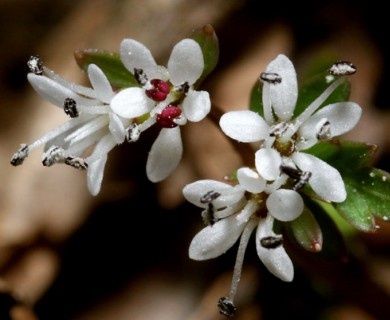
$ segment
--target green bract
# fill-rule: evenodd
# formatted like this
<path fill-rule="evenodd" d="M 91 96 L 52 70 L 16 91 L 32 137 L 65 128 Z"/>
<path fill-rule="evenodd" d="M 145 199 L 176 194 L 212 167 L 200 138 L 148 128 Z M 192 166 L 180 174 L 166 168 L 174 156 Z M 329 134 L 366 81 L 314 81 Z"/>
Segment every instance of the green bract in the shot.
<path fill-rule="evenodd" d="M 200 46 L 203 54 L 204 62 L 204 68 L 203 72 L 201 76 L 197 81 L 194 86 L 195 88 L 198 87 L 201 82 L 210 74 L 217 64 L 219 57 L 219 45 L 217 37 L 215 31 L 211 25 L 206 25 L 198 30 L 194 32 L 191 38 L 197 42 Z"/>
<path fill-rule="evenodd" d="M 83 50 L 77 50 L 74 54 L 77 62 L 81 68 L 85 71 L 87 71 L 89 64 L 96 64 L 104 73 L 108 79 L 111 85 L 115 88 L 121 89 L 122 88 L 140 86 L 136 80 L 133 74 L 128 71 L 123 64 L 120 59 L 119 54 L 103 50 L 95 49 L 87 49 Z"/>

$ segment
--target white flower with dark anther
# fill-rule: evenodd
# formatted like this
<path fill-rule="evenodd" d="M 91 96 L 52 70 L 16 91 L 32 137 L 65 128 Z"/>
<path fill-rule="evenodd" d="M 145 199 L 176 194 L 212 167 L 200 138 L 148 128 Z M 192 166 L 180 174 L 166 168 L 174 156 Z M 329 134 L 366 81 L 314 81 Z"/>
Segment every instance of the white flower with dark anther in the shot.
<path fill-rule="evenodd" d="M 94 195 L 99 193 L 108 152 L 116 145 L 124 141 L 129 132 L 126 128 L 132 128 L 131 119 L 124 118 L 113 112 L 110 104 L 115 95 L 107 78 L 100 68 L 93 64 L 88 66 L 88 75 L 92 88 L 82 86 L 69 82 L 42 65 L 42 63 L 38 57 L 31 57 L 28 63 L 32 72 L 28 74 L 28 80 L 32 86 L 44 99 L 57 106 L 63 108 L 65 112 L 71 119 L 47 133 L 30 145 L 22 144 L 20 149 L 11 159 L 12 165 L 20 165 L 33 149 L 45 145 L 45 151 L 42 158 L 43 165 L 50 166 L 56 163 L 65 163 L 79 169 L 87 169 L 87 182 L 90 193 Z M 94 144 L 94 149 L 89 155 L 84 156 L 85 151 Z M 139 116 L 143 113 L 133 111 L 134 117 Z"/>
<path fill-rule="evenodd" d="M 265 72 L 261 74 L 260 79 L 263 83 L 262 100 L 263 100 L 264 118 L 255 112 L 249 110 L 228 112 L 221 117 L 220 126 L 226 135 L 241 142 L 261 142 L 261 148 L 255 152 L 255 163 L 257 171 L 266 179 L 280 184 L 280 180 L 286 180 L 288 176 L 294 180 L 293 190 L 298 190 L 308 182 L 316 194 L 323 200 L 335 202 L 343 202 L 346 198 L 346 190 L 341 176 L 337 170 L 315 156 L 302 152 L 315 144 L 320 140 L 328 140 L 350 131 L 359 121 L 361 114 L 360 106 L 352 102 L 343 102 L 331 104 L 318 109 L 324 102 L 341 83 L 341 78 L 335 81 L 297 117 L 293 118 L 293 113 L 296 105 L 298 94 L 297 77 L 293 64 L 285 55 L 279 55 L 267 67 Z M 338 62 L 331 68 L 329 77 L 352 74 L 356 70 L 352 64 L 345 62 Z"/>
<path fill-rule="evenodd" d="M 290 221 L 295 219 L 302 213 L 304 205 L 301 197 L 294 190 L 280 189 L 274 182 L 270 184 L 255 171 L 247 167 L 242 167 L 237 172 L 238 185 L 232 186 L 228 184 L 212 180 L 201 180 L 190 184 L 184 187 L 183 192 L 186 199 L 193 204 L 204 209 L 202 216 L 208 225 L 195 236 L 190 244 L 189 257 L 195 260 L 205 260 L 215 258 L 221 255 L 234 245 L 240 237 L 240 240 L 229 297 L 221 298 L 219 305 L 220 312 L 226 315 L 231 316 L 235 309 L 234 300 L 240 278 L 244 255 L 248 241 L 253 231 L 257 226 L 256 239 L 256 247 L 259 258 L 269 271 L 283 281 L 292 281 L 294 273 L 293 265 L 283 246 L 283 235 L 273 233 L 273 223 L 275 219 L 282 221 Z"/>
<path fill-rule="evenodd" d="M 121 60 L 126 67 L 135 77 L 142 87 L 133 87 L 125 89 L 118 93 L 111 102 L 111 106 L 115 113 L 125 118 L 134 118 L 134 112 L 150 113 L 150 117 L 138 128 L 140 133 L 156 123 L 162 128 L 159 135 L 151 148 L 147 162 L 146 170 L 148 178 L 153 182 L 161 181 L 171 174 L 181 160 L 183 150 L 180 130 L 180 126 L 186 124 L 187 120 L 194 122 L 201 121 L 210 111 L 211 104 L 208 92 L 194 90 L 194 85 L 203 73 L 204 67 L 203 53 L 198 43 L 191 39 L 185 39 L 176 44 L 172 51 L 166 68 L 157 64 L 148 48 L 133 39 L 126 39 L 121 42 L 120 53 Z"/>

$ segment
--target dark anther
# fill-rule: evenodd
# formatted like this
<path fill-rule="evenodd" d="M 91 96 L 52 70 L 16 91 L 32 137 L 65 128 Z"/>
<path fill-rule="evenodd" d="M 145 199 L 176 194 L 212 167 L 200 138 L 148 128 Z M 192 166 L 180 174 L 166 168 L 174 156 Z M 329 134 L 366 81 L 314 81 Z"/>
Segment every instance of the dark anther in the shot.
<path fill-rule="evenodd" d="M 71 98 L 66 98 L 63 104 L 64 112 L 71 118 L 75 118 L 79 116 L 79 114 L 77 108 L 77 104 L 75 100 Z"/>
<path fill-rule="evenodd" d="M 267 82 L 273 84 L 277 84 L 282 82 L 282 79 L 280 75 L 276 73 L 268 73 L 264 72 L 260 75 L 259 79 L 264 82 Z"/>
<path fill-rule="evenodd" d="M 31 72 L 37 75 L 42 75 L 43 73 L 43 65 L 42 61 L 39 56 L 31 56 L 28 61 L 27 64 Z"/>
<path fill-rule="evenodd" d="M 331 138 L 331 134 L 330 127 L 331 129 L 330 123 L 327 119 L 322 125 L 317 134 L 317 139 L 320 140 L 328 140 Z"/>
<path fill-rule="evenodd" d="M 223 297 L 219 299 L 218 302 L 217 306 L 218 306 L 219 313 L 228 317 L 233 317 L 237 309 L 233 302 L 227 297 Z"/>
<path fill-rule="evenodd" d="M 271 127 L 270 134 L 270 136 L 275 137 L 280 136 L 285 132 L 286 132 L 289 127 L 288 123 L 284 122 L 281 122 Z"/>
<path fill-rule="evenodd" d="M 190 87 L 188 83 L 189 82 L 186 82 L 182 84 L 176 87 L 175 86 L 175 91 L 180 92 L 186 94 L 188 93 Z"/>
<path fill-rule="evenodd" d="M 303 188 L 304 185 L 309 182 L 309 181 L 311 177 L 312 173 L 308 171 L 301 171 L 292 167 L 282 165 L 281 167 L 280 165 L 280 170 L 294 180 L 293 189 L 293 190 L 298 191 Z"/>
<path fill-rule="evenodd" d="M 261 239 L 260 242 L 261 246 L 267 249 L 274 249 L 282 245 L 283 243 L 283 237 L 281 236 L 276 237 L 270 236 L 269 236 Z"/>
<path fill-rule="evenodd" d="M 139 69 L 135 68 L 134 71 L 134 76 L 136 80 L 139 84 L 143 86 L 147 84 L 148 79 L 146 75 L 142 69 Z"/>
<path fill-rule="evenodd" d="M 200 198 L 200 202 L 203 203 L 209 203 L 218 198 L 221 194 L 212 190 L 210 191 L 209 191 Z"/>
<path fill-rule="evenodd" d="M 84 161 L 84 159 L 77 157 L 70 156 L 65 159 L 65 164 L 69 165 L 77 169 L 82 170 L 86 170 L 88 167 L 88 163 Z"/>
<path fill-rule="evenodd" d="M 139 129 L 137 124 L 132 123 L 126 130 L 126 140 L 128 143 L 132 143 L 138 141 L 139 138 L 141 133 L 140 129 Z"/>
<path fill-rule="evenodd" d="M 53 145 L 47 150 L 43 156 L 42 163 L 45 166 L 51 166 L 56 163 L 65 161 L 64 160 L 64 149 L 61 148 L 57 146 Z"/>
<path fill-rule="evenodd" d="M 350 75 L 354 74 L 357 70 L 357 69 L 351 62 L 345 61 L 338 61 L 332 65 L 328 71 L 329 71 L 329 73 L 335 76 L 339 76 Z"/>
<path fill-rule="evenodd" d="M 10 162 L 13 166 L 17 166 L 22 164 L 24 160 L 28 155 L 29 151 L 28 149 L 28 145 L 24 144 L 21 144 L 21 146 L 17 152 L 13 155 Z"/>
<path fill-rule="evenodd" d="M 210 202 L 207 204 L 207 208 L 201 213 L 202 219 L 205 225 L 210 226 L 214 224 L 217 220 L 214 215 L 215 211 L 214 204 L 213 206 L 212 202 Z"/>

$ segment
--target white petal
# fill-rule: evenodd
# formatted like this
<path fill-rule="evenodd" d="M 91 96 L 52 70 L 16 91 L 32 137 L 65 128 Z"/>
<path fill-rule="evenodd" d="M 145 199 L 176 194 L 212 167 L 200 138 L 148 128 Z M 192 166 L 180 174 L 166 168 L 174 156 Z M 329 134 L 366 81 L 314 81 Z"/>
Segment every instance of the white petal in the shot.
<path fill-rule="evenodd" d="M 244 194 L 245 190 L 239 187 L 237 188 L 225 183 L 213 180 L 200 180 L 193 183 L 186 185 L 183 189 L 183 194 L 186 199 L 193 204 L 199 207 L 203 208 L 207 207 L 207 203 L 202 202 L 201 199 L 206 193 L 211 192 L 219 193 L 220 195 L 213 202 L 217 208 L 225 206 L 229 206 L 238 202 L 241 200 Z"/>
<path fill-rule="evenodd" d="M 180 130 L 180 126 L 173 128 L 162 128 L 150 151 L 147 162 L 146 169 L 147 175 L 150 181 L 157 182 L 164 180 L 166 178 L 175 170 L 181 159 L 183 150 Z"/>
<path fill-rule="evenodd" d="M 221 118 L 219 123 L 222 130 L 227 136 L 241 142 L 254 142 L 259 141 L 267 137 L 269 129 L 268 125 L 263 118 L 256 113 L 252 111 L 246 110 L 240 110 L 238 111 L 231 111 L 224 114 Z"/>
<path fill-rule="evenodd" d="M 100 68 L 94 64 L 90 64 L 88 67 L 88 74 L 90 82 L 96 93 L 98 98 L 102 101 L 108 104 L 109 104 L 111 100 L 114 95 L 114 93 L 110 84 L 106 76 Z"/>
<path fill-rule="evenodd" d="M 87 177 L 87 183 L 89 191 L 93 196 L 95 196 L 100 192 L 102 180 L 103 178 L 105 165 L 107 160 L 107 153 L 100 158 L 93 162 L 89 164 L 88 168 Z"/>
<path fill-rule="evenodd" d="M 264 179 L 274 181 L 280 174 L 280 167 L 282 163 L 282 159 L 279 153 L 275 149 L 267 148 L 263 148 L 258 150 L 255 154 L 255 162 L 256 168 L 259 173 Z"/>
<path fill-rule="evenodd" d="M 259 258 L 268 270 L 277 277 L 284 281 L 292 282 L 294 275 L 294 268 L 291 260 L 287 254 L 283 246 L 281 245 L 275 248 L 266 248 L 261 245 L 261 239 L 268 237 L 279 237 L 272 230 L 273 225 L 273 221 L 272 217 L 268 216 L 265 220 L 262 219 L 259 223 L 256 233 L 256 247 Z"/>
<path fill-rule="evenodd" d="M 233 246 L 241 234 L 246 224 L 237 220 L 235 215 L 234 215 L 218 221 L 214 224 L 203 229 L 193 238 L 189 248 L 189 255 L 191 259 L 198 260 L 205 260 L 214 258 L 220 256 Z"/>
<path fill-rule="evenodd" d="M 314 137 L 318 134 L 318 128 L 317 124 L 321 122 L 322 118 L 328 120 L 330 123 L 331 136 L 333 137 L 341 135 L 349 131 L 354 128 L 360 119 L 362 111 L 360 106 L 355 103 L 351 102 L 342 102 L 328 105 L 321 109 L 313 115 L 302 124 L 299 129 L 299 134 L 303 137 L 307 139 Z"/>
<path fill-rule="evenodd" d="M 69 89 L 65 87 L 51 79 L 44 76 L 37 75 L 30 73 L 28 75 L 28 80 L 32 86 L 44 99 L 53 104 L 57 106 L 62 108 L 66 98 L 71 98 L 75 100 L 77 104 L 84 105 L 96 105 L 100 102 L 94 99 L 88 99 L 80 96 Z"/>
<path fill-rule="evenodd" d="M 146 96 L 144 89 L 135 87 L 132 87 L 121 91 L 115 95 L 111 102 L 111 107 L 114 112 L 118 115 L 126 119 L 135 118 L 145 114 L 151 111 L 155 104 L 153 101 Z"/>
<path fill-rule="evenodd" d="M 109 114 L 110 121 L 109 124 L 109 129 L 115 140 L 117 144 L 119 144 L 123 142 L 125 138 L 126 133 L 122 120 L 115 113 L 111 112 Z"/>
<path fill-rule="evenodd" d="M 125 39 L 121 42 L 120 51 L 120 56 L 123 63 L 128 70 L 132 73 L 134 73 L 134 69 L 141 69 L 146 70 L 157 67 L 155 60 L 149 49 L 139 42 L 135 40 L 131 39 Z"/>
<path fill-rule="evenodd" d="M 252 193 L 259 193 L 263 191 L 264 191 L 266 184 L 266 180 L 261 177 L 257 172 L 249 168 L 245 167 L 244 168 L 240 168 L 237 172 L 237 178 L 241 186 L 246 190 Z"/>
<path fill-rule="evenodd" d="M 248 201 L 248 202 L 244 209 L 238 214 L 233 215 L 218 221 L 214 224 L 203 229 L 194 237 L 190 245 L 189 252 L 190 258 L 196 260 L 205 260 L 214 258 L 226 252 L 236 242 L 250 218 L 257 209 L 258 207 L 256 201 Z"/>
<path fill-rule="evenodd" d="M 171 55 L 168 62 L 168 69 L 170 76 L 171 82 L 175 85 L 179 85 L 187 82 L 191 85 L 196 82 L 202 74 L 204 67 L 203 53 L 198 43 L 191 39 L 184 39 L 176 44 L 172 51 Z"/>
<path fill-rule="evenodd" d="M 267 67 L 265 72 L 270 73 L 277 73 L 282 79 L 281 83 L 278 83 L 270 85 L 270 97 L 273 108 L 280 121 L 286 121 L 290 120 L 293 114 L 295 107 L 297 99 L 298 93 L 297 78 L 295 69 L 291 61 L 284 55 L 280 54 Z"/>
<path fill-rule="evenodd" d="M 205 118 L 210 111 L 211 107 L 211 103 L 209 93 L 205 91 L 201 91 L 189 90 L 187 95 L 183 102 L 183 106 L 184 114 L 189 121 L 196 122 L 200 121 Z"/>
<path fill-rule="evenodd" d="M 266 204 L 267 208 L 272 216 L 278 220 L 283 221 L 291 221 L 297 218 L 303 211 L 304 205 L 302 197 L 294 190 L 283 189 L 279 189 L 269 195 L 267 199 Z"/>
<path fill-rule="evenodd" d="M 328 201 L 337 202 L 343 202 L 346 198 L 346 192 L 343 180 L 339 172 L 334 168 L 325 162 L 314 156 L 309 154 L 301 153 L 297 153 L 292 154 L 292 158 L 296 165 L 303 171 L 308 171 L 312 173 L 309 183 L 315 192 L 323 199 Z"/>

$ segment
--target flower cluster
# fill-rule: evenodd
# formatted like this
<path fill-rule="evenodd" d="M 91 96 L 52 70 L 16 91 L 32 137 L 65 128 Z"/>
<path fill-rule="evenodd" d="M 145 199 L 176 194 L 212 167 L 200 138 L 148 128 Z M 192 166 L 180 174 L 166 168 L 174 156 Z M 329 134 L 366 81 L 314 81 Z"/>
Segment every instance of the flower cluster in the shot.
<path fill-rule="evenodd" d="M 283 247 L 283 235 L 274 233 L 273 228 L 274 221 L 288 222 L 297 218 L 307 209 L 299 192 L 308 184 L 319 199 L 329 202 L 343 202 L 346 198 L 345 186 L 339 171 L 320 159 L 303 151 L 314 145 L 321 140 L 329 140 L 350 130 L 358 123 L 361 113 L 361 107 L 351 101 L 332 104 L 319 108 L 338 86 L 342 79 L 335 81 L 299 115 L 293 117 L 298 95 L 297 75 L 291 62 L 285 55 L 278 55 L 267 67 L 260 77 L 263 84 L 262 98 L 264 118 L 254 111 L 232 111 L 224 114 L 220 120 L 220 127 L 227 136 L 240 142 L 249 143 L 259 143 L 259 147 L 255 152 L 254 168 L 244 167 L 237 170 L 237 184 L 233 186 L 225 183 L 209 180 L 201 180 L 188 185 L 182 191 L 188 201 L 204 209 L 202 214 L 207 226 L 194 237 L 189 248 L 189 254 L 192 259 L 203 260 L 214 258 L 224 253 L 241 237 L 235 267 L 230 295 L 220 299 L 219 304 L 220 312 L 228 316 L 233 315 L 235 307 L 233 302 L 240 276 L 244 253 L 252 231 L 257 227 L 256 236 L 256 247 L 259 258 L 272 274 L 284 281 L 292 281 L 294 273 L 292 262 Z M 352 66 L 348 64 L 349 68 L 340 72 L 342 76 L 351 73 Z M 321 251 L 321 243 L 316 243 L 315 250 Z M 340 64 L 338 70 L 342 69 L 345 64 Z"/>
<path fill-rule="evenodd" d="M 162 128 L 150 151 L 146 167 L 147 176 L 153 182 L 161 181 L 171 174 L 180 161 L 183 151 L 180 129 L 188 121 L 196 122 L 202 120 L 210 111 L 211 102 L 207 92 L 194 90 L 194 85 L 201 75 L 204 69 L 203 53 L 198 43 L 191 39 L 185 39 L 176 44 L 169 59 L 167 68 L 157 65 L 150 51 L 140 43 L 131 39 L 126 39 L 121 43 L 120 57 L 123 64 L 137 79 L 140 87 L 132 87 L 114 91 L 106 75 L 96 64 L 89 64 L 87 72 L 92 88 L 77 85 L 64 79 L 43 65 L 39 57 L 31 57 L 28 63 L 31 71 L 28 75 L 28 79 L 33 88 L 46 100 L 59 107 L 69 116 L 70 120 L 54 129 L 29 145 L 23 144 L 11 159 L 11 164 L 20 165 L 32 150 L 44 144 L 45 150 L 42 159 L 43 165 L 50 166 L 56 163 L 64 163 L 79 169 L 87 170 L 87 180 L 90 193 L 94 195 L 99 194 L 108 152 L 125 141 L 134 142 L 138 140 L 142 132 L 155 124 Z M 90 146 L 94 146 L 93 152 L 86 154 Z"/>
<path fill-rule="evenodd" d="M 184 198 L 202 209 L 201 215 L 206 226 L 193 238 L 189 248 L 190 259 L 205 260 L 217 258 L 239 242 L 230 293 L 218 301 L 219 312 L 232 317 L 236 309 L 234 301 L 240 279 L 246 248 L 254 231 L 258 257 L 270 272 L 282 281 L 291 282 L 294 277 L 294 266 L 285 247 L 287 230 L 292 230 L 293 235 L 304 248 L 317 252 L 322 250 L 322 234 L 310 203 L 324 202 L 361 230 L 372 232 L 374 215 L 388 221 L 388 207 L 382 203 L 388 199 L 390 175 L 371 166 L 372 148 L 366 143 L 343 143 L 335 139 L 353 129 L 361 118 L 362 108 L 357 104 L 346 100 L 348 94 L 336 95 L 346 82 L 344 77 L 357 72 L 353 64 L 343 61 L 333 64 L 321 81 L 321 92 L 316 81 L 313 92 L 318 96 L 312 101 L 298 99 L 298 83 L 295 69 L 290 59 L 280 53 L 259 76 L 260 93 L 258 106 L 245 110 L 227 112 L 220 117 L 218 125 L 230 141 L 250 144 L 253 159 L 235 171 L 230 181 L 199 180 L 183 187 Z M 116 146 L 125 142 L 132 143 L 139 141 L 142 133 L 153 126 L 157 126 L 160 131 L 150 150 L 146 165 L 146 175 L 151 182 L 161 182 L 173 172 L 181 160 L 183 149 L 180 127 L 189 122 L 200 122 L 211 112 L 210 93 L 197 90 L 200 83 L 216 65 L 219 52 L 217 40 L 210 25 L 199 34 L 181 41 L 174 46 L 166 67 L 157 64 L 150 51 L 142 44 L 132 39 L 124 39 L 112 65 L 112 55 L 103 56 L 104 63 L 95 56 L 80 63 L 88 75 L 90 88 L 67 81 L 45 66 L 38 56 L 31 57 L 28 63 L 31 72 L 26 76 L 33 88 L 46 100 L 62 109 L 70 119 L 30 144 L 22 144 L 11 160 L 12 165 L 19 166 L 34 149 L 44 146 L 42 161 L 44 167 L 62 163 L 87 171 L 87 185 L 92 196 L 99 193 L 109 152 Z M 113 70 L 133 80 L 117 82 Z M 359 185 L 371 185 L 370 192 Z M 300 240 L 298 233 L 303 230 Z"/>

